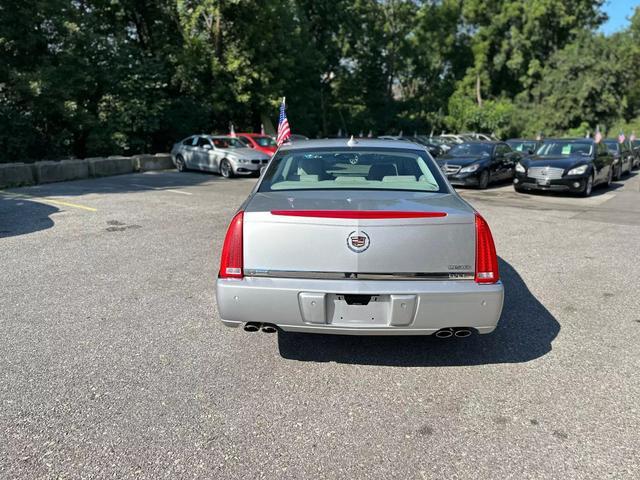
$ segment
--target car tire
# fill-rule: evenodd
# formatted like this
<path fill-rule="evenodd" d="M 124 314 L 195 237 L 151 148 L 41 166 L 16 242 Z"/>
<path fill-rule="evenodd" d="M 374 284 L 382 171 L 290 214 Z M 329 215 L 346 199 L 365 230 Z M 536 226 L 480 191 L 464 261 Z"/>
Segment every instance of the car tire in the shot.
<path fill-rule="evenodd" d="M 220 173 L 224 178 L 229 179 L 234 177 L 234 173 L 232 167 L 230 163 L 227 159 L 223 159 L 220 165 Z"/>
<path fill-rule="evenodd" d="M 621 173 L 622 167 L 620 163 L 616 169 L 615 168 L 615 173 L 613 178 L 615 181 L 619 181 L 621 177 Z"/>
<path fill-rule="evenodd" d="M 583 191 L 579 194 L 583 197 L 588 197 L 592 194 L 594 182 L 594 177 L 592 173 L 588 178 Z"/>
<path fill-rule="evenodd" d="M 524 190 L 523 188 L 514 186 L 514 188 L 515 192 L 519 193 L 523 193 L 525 192 L 525 188 Z"/>
<path fill-rule="evenodd" d="M 610 168 L 609 171 L 606 183 L 607 188 L 608 187 L 610 187 L 613 181 L 613 168 Z"/>
<path fill-rule="evenodd" d="M 176 168 L 178 172 L 185 172 L 188 170 L 186 166 L 186 164 L 182 156 L 178 155 L 176 158 Z"/>
<path fill-rule="evenodd" d="M 489 176 L 489 172 L 485 169 L 480 175 L 479 179 L 478 184 L 479 189 L 485 189 L 488 187 L 490 178 Z"/>

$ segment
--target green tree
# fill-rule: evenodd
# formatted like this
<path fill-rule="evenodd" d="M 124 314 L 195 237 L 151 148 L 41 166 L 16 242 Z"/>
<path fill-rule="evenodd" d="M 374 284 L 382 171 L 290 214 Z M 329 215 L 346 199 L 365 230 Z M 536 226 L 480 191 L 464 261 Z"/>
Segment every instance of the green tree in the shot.
<path fill-rule="evenodd" d="M 592 126 L 609 124 L 622 115 L 626 106 L 625 91 L 625 71 L 627 67 L 620 59 L 616 50 L 604 36 L 585 32 L 575 41 L 553 55 L 542 71 L 542 78 L 531 90 L 532 103 L 527 107 L 527 115 L 531 120 L 526 127 L 527 132 L 531 134 L 539 131 L 550 132 L 562 132 L 578 127 L 584 122 Z"/>

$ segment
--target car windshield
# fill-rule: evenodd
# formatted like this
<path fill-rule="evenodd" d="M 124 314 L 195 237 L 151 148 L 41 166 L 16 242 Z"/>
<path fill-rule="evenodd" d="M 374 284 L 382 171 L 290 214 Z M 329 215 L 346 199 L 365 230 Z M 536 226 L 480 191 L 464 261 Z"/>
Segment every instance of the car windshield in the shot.
<path fill-rule="evenodd" d="M 456 157 L 483 156 L 490 156 L 493 146 L 489 144 L 475 143 L 464 143 L 453 146 L 448 153 L 448 155 Z"/>
<path fill-rule="evenodd" d="M 220 137 L 216 138 L 211 139 L 213 143 L 216 148 L 244 148 L 247 146 L 246 142 L 238 138 L 232 137 Z"/>
<path fill-rule="evenodd" d="M 266 136 L 262 136 L 258 137 L 253 137 L 254 140 L 259 146 L 264 147 L 276 147 L 277 145 L 274 139 L 270 137 Z"/>
<path fill-rule="evenodd" d="M 507 142 L 511 147 L 514 151 L 523 152 L 535 151 L 536 143 L 532 141 L 509 141 L 511 142 Z"/>
<path fill-rule="evenodd" d="M 609 151 L 609 152 L 614 153 L 618 153 L 619 149 L 619 143 L 616 141 L 605 141 L 604 143 Z"/>
<path fill-rule="evenodd" d="M 544 142 L 538 150 L 536 154 L 539 156 L 567 156 L 579 154 L 586 155 L 590 155 L 592 152 L 592 142 L 576 141 L 562 141 L 550 140 Z"/>
<path fill-rule="evenodd" d="M 413 150 L 372 148 L 354 149 L 328 149 L 298 149 L 290 151 L 282 151 L 273 159 L 264 175 L 259 191 L 338 189 L 343 190 L 402 190 L 432 192 L 449 192 L 438 169 L 426 152 Z"/>

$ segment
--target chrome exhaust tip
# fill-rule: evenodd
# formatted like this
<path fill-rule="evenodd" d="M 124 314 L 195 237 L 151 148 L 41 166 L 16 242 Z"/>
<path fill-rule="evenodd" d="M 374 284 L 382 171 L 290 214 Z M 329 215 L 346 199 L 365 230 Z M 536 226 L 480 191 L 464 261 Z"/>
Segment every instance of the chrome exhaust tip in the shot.
<path fill-rule="evenodd" d="M 256 322 L 247 322 L 244 326 L 244 331 L 249 332 L 256 332 L 260 330 L 261 326 L 261 324 Z"/>
<path fill-rule="evenodd" d="M 469 336 L 472 334 L 471 330 L 464 328 L 459 328 L 461 329 L 457 329 L 454 334 L 456 338 L 464 338 Z"/>
<path fill-rule="evenodd" d="M 454 333 L 453 333 L 452 329 L 448 328 L 444 328 L 444 329 L 439 330 L 435 333 L 435 337 L 445 339 L 443 338 L 448 338 L 452 337 Z"/>
<path fill-rule="evenodd" d="M 275 325 L 269 324 L 263 324 L 261 328 L 261 331 L 265 333 L 273 333 L 277 332 L 277 329 Z"/>

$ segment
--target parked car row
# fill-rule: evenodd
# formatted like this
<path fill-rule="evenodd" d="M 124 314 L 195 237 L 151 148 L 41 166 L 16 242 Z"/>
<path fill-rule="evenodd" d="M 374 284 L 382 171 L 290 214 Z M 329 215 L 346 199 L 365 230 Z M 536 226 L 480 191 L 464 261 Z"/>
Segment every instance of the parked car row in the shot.
<path fill-rule="evenodd" d="M 503 142 L 491 139 L 485 134 L 444 134 L 437 137 L 417 135 L 412 137 L 400 136 L 382 136 L 378 139 L 413 143 L 424 147 L 434 158 L 452 185 L 476 187 L 484 190 L 493 182 L 513 180 L 514 189 L 518 192 L 541 190 L 576 193 L 585 196 L 591 195 L 593 188 L 599 185 L 610 185 L 613 180 L 618 180 L 640 165 L 640 141 L 632 140 L 605 139 L 599 143 L 590 138 L 560 139 L 511 139 Z M 236 176 L 259 175 L 261 168 L 266 165 L 277 148 L 275 140 L 267 135 L 251 133 L 240 133 L 233 135 L 193 135 L 175 144 L 171 152 L 174 163 L 179 171 L 192 170 L 208 171 L 220 174 L 227 179 Z M 307 137 L 298 136 L 293 141 L 307 140 Z"/>
<path fill-rule="evenodd" d="M 514 188 L 518 193 L 537 190 L 575 193 L 584 196 L 590 196 L 594 188 L 599 185 L 610 185 L 613 180 L 619 180 L 640 165 L 640 148 L 630 141 L 620 142 L 616 139 L 606 139 L 600 142 L 587 138 L 545 140 L 513 139 L 505 142 L 487 141 L 477 141 L 458 144 L 451 148 L 449 152 L 437 158 L 438 163 L 452 185 L 474 186 L 483 189 L 495 181 L 513 179 Z"/>

